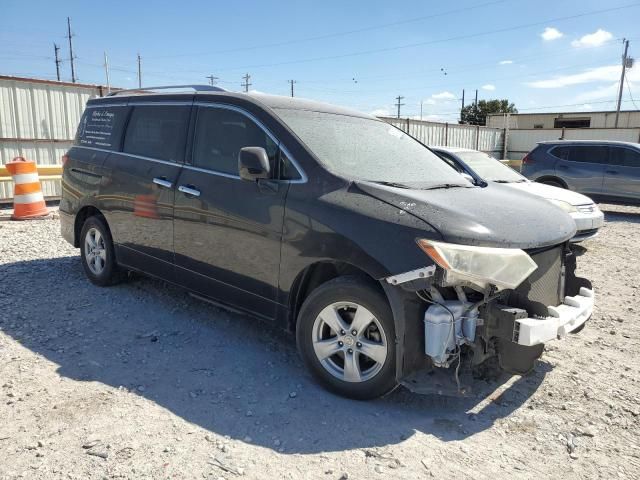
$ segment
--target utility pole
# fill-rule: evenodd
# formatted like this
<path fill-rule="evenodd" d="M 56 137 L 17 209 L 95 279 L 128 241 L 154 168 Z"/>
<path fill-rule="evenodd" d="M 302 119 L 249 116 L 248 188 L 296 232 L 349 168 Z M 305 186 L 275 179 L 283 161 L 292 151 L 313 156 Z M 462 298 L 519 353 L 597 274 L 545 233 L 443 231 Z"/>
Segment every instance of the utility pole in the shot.
<path fill-rule="evenodd" d="M 249 86 L 253 85 L 250 82 L 249 84 L 250 76 L 248 73 L 244 75 L 246 76 L 241 77 L 244 79 L 244 83 L 240 85 L 245 88 L 244 89 L 244 90 L 246 94 L 249 90 Z"/>
<path fill-rule="evenodd" d="M 72 82 L 75 83 L 76 81 L 74 62 L 74 57 L 75 59 L 73 52 L 72 40 L 73 34 L 71 33 L 70 18 L 71 17 L 67 17 L 68 29 L 68 34 L 67 36 L 69 45 L 70 55 L 70 64 L 71 68 Z"/>
<path fill-rule="evenodd" d="M 104 53 L 104 63 L 106 78 L 107 89 L 107 93 L 110 93 L 110 76 L 108 59 L 106 51 Z"/>
<path fill-rule="evenodd" d="M 208 79 L 211 86 L 214 86 L 216 82 L 219 78 L 220 77 L 215 77 L 215 76 L 211 74 L 212 75 L 206 76 L 204 77 Z"/>
<path fill-rule="evenodd" d="M 138 85 L 141 90 L 142 87 L 141 66 L 141 57 L 139 53 L 137 55 L 138 73 Z"/>
<path fill-rule="evenodd" d="M 424 120 L 423 119 L 423 100 L 421 100 L 420 103 L 420 121 Z"/>
<path fill-rule="evenodd" d="M 463 88 L 462 95 L 462 99 L 460 117 L 460 122 L 461 124 L 464 123 L 464 116 L 465 98 L 465 91 Z"/>
<path fill-rule="evenodd" d="M 294 97 L 294 84 L 297 83 L 296 81 L 292 79 L 293 80 L 288 80 L 288 83 L 290 83 L 291 89 L 291 97 Z"/>
<path fill-rule="evenodd" d="M 623 55 L 622 60 L 622 71 L 621 75 L 619 92 L 618 96 L 616 113 L 615 120 L 615 128 L 618 128 L 619 115 L 621 107 L 621 103 L 623 91 L 625 76 L 627 65 L 627 56 L 629 44 L 629 40 L 625 39 L 623 41 L 625 46 Z"/>
<path fill-rule="evenodd" d="M 54 45 L 55 64 L 56 66 L 57 81 L 60 81 L 60 67 L 61 61 L 59 58 L 59 52 L 60 48 L 55 42 Z"/>
<path fill-rule="evenodd" d="M 477 126 L 478 122 L 478 89 L 476 89 L 475 92 L 474 111 L 474 120 Z"/>
<path fill-rule="evenodd" d="M 400 116 L 400 110 L 401 106 L 403 106 L 406 104 L 401 103 L 401 100 L 405 98 L 402 96 L 398 96 L 397 98 L 396 96 L 397 102 L 396 104 L 397 108 L 397 117 L 399 120 Z"/>

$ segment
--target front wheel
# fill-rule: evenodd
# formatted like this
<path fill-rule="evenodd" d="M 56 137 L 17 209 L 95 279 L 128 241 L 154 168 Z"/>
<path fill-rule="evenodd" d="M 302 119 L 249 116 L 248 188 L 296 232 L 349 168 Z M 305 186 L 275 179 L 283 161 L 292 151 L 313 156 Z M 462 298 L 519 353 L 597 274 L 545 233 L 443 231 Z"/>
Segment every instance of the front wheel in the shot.
<path fill-rule="evenodd" d="M 313 291 L 305 301 L 299 313 L 296 332 L 298 348 L 303 359 L 315 377 L 328 389 L 346 397 L 365 400 L 378 397 L 390 391 L 396 386 L 395 373 L 395 332 L 392 312 L 384 295 L 364 278 L 348 276 L 336 278 L 322 285 Z"/>

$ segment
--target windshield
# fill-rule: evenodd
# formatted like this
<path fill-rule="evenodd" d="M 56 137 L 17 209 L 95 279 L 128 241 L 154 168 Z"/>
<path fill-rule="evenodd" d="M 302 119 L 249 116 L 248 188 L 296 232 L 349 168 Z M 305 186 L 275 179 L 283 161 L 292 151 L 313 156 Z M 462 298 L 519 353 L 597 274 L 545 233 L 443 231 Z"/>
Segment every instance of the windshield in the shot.
<path fill-rule="evenodd" d="M 414 139 L 391 125 L 379 120 L 322 112 L 279 108 L 275 111 L 282 119 L 311 150 L 325 167 L 330 171 L 345 178 L 357 180 L 364 180 L 414 188 L 432 188 L 458 186 L 469 187 L 474 186 L 431 151 Z"/>
<path fill-rule="evenodd" d="M 462 151 L 455 154 L 470 168 L 485 180 L 490 181 L 509 183 L 527 181 L 524 177 L 511 168 L 485 153 L 477 151 Z"/>

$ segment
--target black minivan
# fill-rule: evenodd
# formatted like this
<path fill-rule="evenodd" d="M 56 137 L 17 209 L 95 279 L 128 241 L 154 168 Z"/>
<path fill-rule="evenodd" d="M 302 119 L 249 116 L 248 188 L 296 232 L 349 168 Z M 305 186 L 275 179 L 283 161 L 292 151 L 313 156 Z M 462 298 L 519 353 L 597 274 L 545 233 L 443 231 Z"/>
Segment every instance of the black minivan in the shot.
<path fill-rule="evenodd" d="M 425 372 L 482 372 L 490 368 L 523 374 L 531 370 L 546 342 L 582 328 L 592 313 L 594 297 L 590 282 L 575 275 L 576 261 L 567 241 L 575 234 L 575 223 L 565 212 L 545 200 L 498 185 L 474 185 L 411 136 L 374 117 L 322 103 L 280 96 L 230 93 L 214 87 L 193 89 L 126 91 L 89 101 L 80 123 L 75 143 L 64 158 L 63 191 L 60 206 L 62 236 L 81 250 L 82 265 L 90 281 L 103 287 L 124 279 L 128 271 L 138 271 L 176 284 L 209 301 L 254 315 L 295 332 L 300 354 L 314 376 L 326 387 L 345 396 L 362 399 L 378 397 L 402 383 L 417 391 Z"/>

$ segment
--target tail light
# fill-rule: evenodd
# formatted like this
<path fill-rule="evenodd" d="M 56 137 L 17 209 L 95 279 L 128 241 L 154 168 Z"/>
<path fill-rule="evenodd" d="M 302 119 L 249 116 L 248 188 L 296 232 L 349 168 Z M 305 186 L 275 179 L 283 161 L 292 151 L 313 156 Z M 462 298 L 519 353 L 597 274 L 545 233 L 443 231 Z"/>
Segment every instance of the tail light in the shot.
<path fill-rule="evenodd" d="M 63 155 L 61 159 L 62 165 L 64 167 L 69 159 L 69 157 L 66 153 L 65 155 Z"/>
<path fill-rule="evenodd" d="M 524 158 L 522 160 L 522 164 L 525 165 L 531 164 L 535 162 L 534 161 L 530 153 L 528 154 L 526 154 Z"/>

